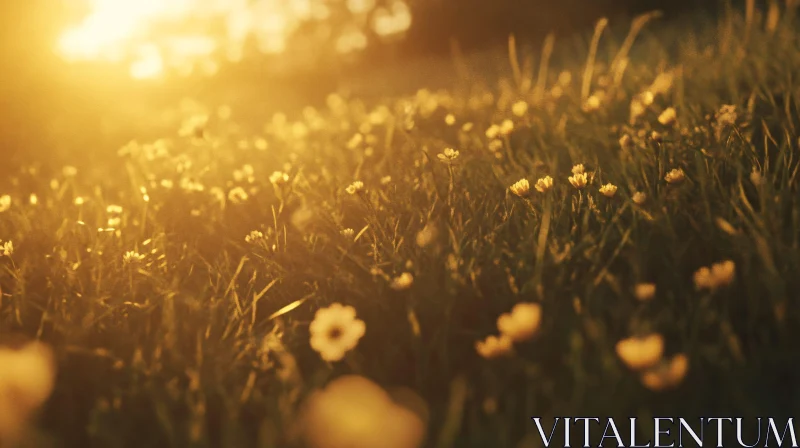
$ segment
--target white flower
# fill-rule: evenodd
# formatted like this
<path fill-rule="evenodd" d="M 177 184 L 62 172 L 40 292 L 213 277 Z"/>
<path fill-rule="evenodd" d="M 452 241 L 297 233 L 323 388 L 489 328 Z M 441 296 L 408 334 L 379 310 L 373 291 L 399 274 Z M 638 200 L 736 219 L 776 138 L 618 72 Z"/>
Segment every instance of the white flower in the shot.
<path fill-rule="evenodd" d="M 38 196 L 35 194 L 31 194 L 29 198 L 29 203 L 32 205 L 37 205 L 38 203 Z"/>
<path fill-rule="evenodd" d="M 14 249 L 13 242 L 9 241 L 2 243 L 2 241 L 0 241 L 0 254 L 7 257 L 11 257 L 14 251 Z"/>
<path fill-rule="evenodd" d="M 601 105 L 601 98 L 598 94 L 594 94 L 588 97 L 583 106 L 583 110 L 586 112 L 591 112 L 595 111 L 599 109 Z"/>
<path fill-rule="evenodd" d="M 389 185 L 392 181 L 392 177 L 389 175 L 385 176 L 383 176 L 380 180 L 381 185 Z"/>
<path fill-rule="evenodd" d="M 123 208 L 121 206 L 117 205 L 108 205 L 105 211 L 109 214 L 120 214 L 123 212 Z"/>
<path fill-rule="evenodd" d="M 632 197 L 632 199 L 635 204 L 640 205 L 644 204 L 647 198 L 647 197 L 646 193 L 642 192 L 635 192 Z"/>
<path fill-rule="evenodd" d="M 413 283 L 414 279 L 413 275 L 408 272 L 404 272 L 399 276 L 394 278 L 390 285 L 391 288 L 398 291 L 403 290 L 410 288 Z"/>
<path fill-rule="evenodd" d="M 270 182 L 275 185 L 280 185 L 284 184 L 288 182 L 289 178 L 288 174 L 285 173 L 280 171 L 275 171 L 270 175 L 269 180 Z"/>
<path fill-rule="evenodd" d="M 577 173 L 572 176 L 568 177 L 568 181 L 577 189 L 583 189 L 588 182 L 588 177 L 587 173 Z"/>
<path fill-rule="evenodd" d="M 632 139 L 630 135 L 626 134 L 619 139 L 619 143 L 621 148 L 627 150 L 633 149 L 634 148 L 634 144 Z"/>
<path fill-rule="evenodd" d="M 64 166 L 62 169 L 62 174 L 63 176 L 68 178 L 75 177 L 77 174 L 77 169 L 76 167 L 67 165 L 69 166 Z"/>
<path fill-rule="evenodd" d="M 351 195 L 353 195 L 357 193 L 359 193 L 364 190 L 364 186 L 363 182 L 359 181 L 355 181 L 349 185 L 346 189 L 346 192 Z"/>
<path fill-rule="evenodd" d="M 571 170 L 572 174 L 576 175 L 585 173 L 585 168 L 583 164 L 577 164 L 573 166 Z"/>
<path fill-rule="evenodd" d="M 497 138 L 500 133 L 500 126 L 493 124 L 486 130 L 485 134 L 488 139 L 493 139 Z"/>
<path fill-rule="evenodd" d="M 245 242 L 253 244 L 263 240 L 264 236 L 262 232 L 257 230 L 253 230 L 255 231 L 251 231 L 245 238 Z"/>
<path fill-rule="evenodd" d="M 599 188 L 599 192 L 605 196 L 609 198 L 610 198 L 614 197 L 616 193 L 618 188 L 614 185 L 610 183 L 607 183 Z"/>
<path fill-rule="evenodd" d="M 735 125 L 738 117 L 737 111 L 735 105 L 723 105 L 716 114 L 716 122 L 717 126 L 721 128 Z"/>
<path fill-rule="evenodd" d="M 11 206 L 11 197 L 8 195 L 3 195 L 1 196 L 0 197 L 0 213 L 7 211 Z"/>
<path fill-rule="evenodd" d="M 520 342 L 531 338 L 538 330 L 541 323 L 541 305 L 534 303 L 518 303 L 512 309 L 510 313 L 505 313 L 498 317 L 497 322 L 497 327 L 501 334 L 506 336 L 514 342 Z"/>
<path fill-rule="evenodd" d="M 492 359 L 508 355 L 512 352 L 513 346 L 513 342 L 509 337 L 504 335 L 496 336 L 492 335 L 487 337 L 485 340 L 476 342 L 475 347 L 479 355 L 487 359 Z"/>
<path fill-rule="evenodd" d="M 351 228 L 346 228 L 342 230 L 341 229 L 340 233 L 342 236 L 348 239 L 352 239 L 354 237 L 355 233 L 353 229 Z"/>
<path fill-rule="evenodd" d="M 141 262 L 145 259 L 145 255 L 140 254 L 134 251 L 129 251 L 124 254 L 123 259 L 124 264 L 128 265 L 129 264 L 136 264 Z"/>
<path fill-rule="evenodd" d="M 456 120 L 455 116 L 452 114 L 447 114 L 445 118 L 445 123 L 449 126 L 451 126 L 455 124 Z"/>
<path fill-rule="evenodd" d="M 538 179 L 535 185 L 535 189 L 539 192 L 544 193 L 552 189 L 553 185 L 553 179 L 549 176 L 545 176 L 545 177 Z"/>
<path fill-rule="evenodd" d="M 461 129 L 462 129 L 463 132 L 469 132 L 473 129 L 474 125 L 472 122 L 468 122 L 463 124 Z"/>
<path fill-rule="evenodd" d="M 530 184 L 528 180 L 523 178 L 512 185 L 509 188 L 512 193 L 520 197 L 528 196 L 530 189 Z"/>
<path fill-rule="evenodd" d="M 451 162 L 458 158 L 460 154 L 459 151 L 455 150 L 451 148 L 445 148 L 443 153 L 436 155 L 440 160 L 444 162 Z"/>
<path fill-rule="evenodd" d="M 324 360 L 332 362 L 341 360 L 347 352 L 355 348 L 365 333 L 365 322 L 356 318 L 356 310 L 351 306 L 345 306 L 335 303 L 327 308 L 323 308 L 317 311 L 314 319 L 310 326 L 310 346 L 319 353 Z"/>
<path fill-rule="evenodd" d="M 681 183 L 685 178 L 685 174 L 682 169 L 678 168 L 679 169 L 673 169 L 666 174 L 665 179 L 669 184 L 674 184 Z"/>

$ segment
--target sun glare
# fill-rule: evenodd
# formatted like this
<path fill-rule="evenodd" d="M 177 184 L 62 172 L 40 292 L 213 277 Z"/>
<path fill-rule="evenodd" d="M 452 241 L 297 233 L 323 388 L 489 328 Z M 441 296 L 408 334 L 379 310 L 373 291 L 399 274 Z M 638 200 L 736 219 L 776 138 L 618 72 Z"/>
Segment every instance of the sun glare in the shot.
<path fill-rule="evenodd" d="M 322 28 L 333 31 L 318 34 L 331 43 L 333 52 L 348 53 L 364 49 L 368 45 L 367 27 L 381 38 L 402 35 L 411 25 L 411 14 L 407 4 L 400 0 L 395 0 L 378 7 L 375 0 L 343 0 L 333 3 L 323 0 L 64 0 L 75 6 L 86 7 L 88 13 L 61 34 L 57 43 L 59 56 L 70 62 L 88 61 L 126 63 L 132 77 L 142 79 L 159 77 L 169 70 L 188 75 L 197 71 L 214 73 L 222 59 L 235 62 L 241 59 L 250 41 L 256 50 L 264 54 L 286 54 L 291 40 L 303 23 L 314 22 L 330 25 Z M 347 14 L 335 14 L 337 7 Z"/>

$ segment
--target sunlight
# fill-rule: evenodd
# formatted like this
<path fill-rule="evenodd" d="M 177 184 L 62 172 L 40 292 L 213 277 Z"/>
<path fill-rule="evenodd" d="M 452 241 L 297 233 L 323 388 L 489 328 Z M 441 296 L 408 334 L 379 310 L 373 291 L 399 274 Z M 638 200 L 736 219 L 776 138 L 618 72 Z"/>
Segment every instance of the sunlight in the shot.
<path fill-rule="evenodd" d="M 374 0 L 349 0 L 332 3 L 321 0 L 153 0 L 66 0 L 70 6 L 87 8 L 88 13 L 61 34 L 57 43 L 57 53 L 68 62 L 110 62 L 127 64 L 131 76 L 138 79 L 156 78 L 171 70 L 186 75 L 199 70 L 213 73 L 221 60 L 238 61 L 244 56 L 245 48 L 251 41 L 258 52 L 273 55 L 286 54 L 292 38 L 302 24 L 310 22 L 324 23 L 327 31 L 318 37 L 332 52 L 347 53 L 363 50 L 368 45 L 367 27 L 381 38 L 400 35 L 410 27 L 411 15 L 407 4 L 401 0 L 395 0 L 379 8 Z"/>

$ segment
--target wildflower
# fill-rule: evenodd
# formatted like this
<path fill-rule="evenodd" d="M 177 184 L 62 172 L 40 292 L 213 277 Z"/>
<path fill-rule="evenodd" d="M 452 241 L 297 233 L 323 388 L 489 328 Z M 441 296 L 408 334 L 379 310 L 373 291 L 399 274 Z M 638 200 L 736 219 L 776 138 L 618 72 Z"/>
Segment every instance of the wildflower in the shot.
<path fill-rule="evenodd" d="M 549 176 L 545 176 L 545 177 L 538 179 L 535 185 L 535 189 L 540 193 L 544 193 L 550 190 L 553 186 L 553 179 Z"/>
<path fill-rule="evenodd" d="M 662 125 L 668 126 L 674 123 L 677 117 L 675 109 L 672 107 L 668 107 L 659 115 L 658 120 Z"/>
<path fill-rule="evenodd" d="M 447 114 L 445 118 L 445 123 L 449 126 L 451 126 L 455 124 L 456 120 L 455 116 L 452 114 Z"/>
<path fill-rule="evenodd" d="M 363 182 L 359 181 L 355 181 L 349 185 L 346 189 L 346 192 L 351 195 L 362 192 L 364 188 L 364 186 Z"/>
<path fill-rule="evenodd" d="M 634 124 L 638 118 L 642 116 L 647 110 L 647 106 L 640 97 L 635 97 L 631 102 L 629 111 L 630 115 L 630 123 Z"/>
<path fill-rule="evenodd" d="M 253 244 L 263 240 L 264 236 L 262 232 L 257 230 L 253 230 L 255 231 L 251 231 L 245 238 L 245 242 Z"/>
<path fill-rule="evenodd" d="M 123 259 L 124 264 L 128 265 L 131 264 L 136 264 L 141 262 L 145 259 L 145 255 L 138 253 L 134 251 L 129 251 L 124 254 Z"/>
<path fill-rule="evenodd" d="M 626 134 L 619 139 L 619 141 L 620 147 L 625 150 L 629 150 L 634 148 L 634 144 L 632 139 L 630 135 Z"/>
<path fill-rule="evenodd" d="M 389 175 L 385 176 L 383 176 L 380 180 L 381 185 L 389 185 L 392 181 L 392 177 Z"/>
<path fill-rule="evenodd" d="M 228 200 L 235 204 L 239 204 L 247 201 L 249 196 L 245 190 L 241 187 L 234 187 L 228 194 Z"/>
<path fill-rule="evenodd" d="M 0 243 L 0 255 L 8 257 L 11 257 L 14 251 L 14 249 L 13 242 L 9 241 L 4 242 L 3 244 L 1 240 Z"/>
<path fill-rule="evenodd" d="M 460 153 L 458 151 L 451 148 L 445 148 L 443 153 L 436 155 L 440 160 L 444 162 L 451 162 L 458 158 Z"/>
<path fill-rule="evenodd" d="M 759 169 L 754 167 L 751 172 L 749 177 L 752 184 L 757 187 L 761 185 L 763 178 L 760 170 Z"/>
<path fill-rule="evenodd" d="M 566 87 L 569 86 L 572 80 L 572 75 L 568 70 L 567 72 L 566 70 L 559 73 L 557 80 L 558 85 L 562 87 Z"/>
<path fill-rule="evenodd" d="M 38 203 L 38 196 L 35 194 L 31 194 L 29 198 L 29 203 L 32 205 L 37 205 Z"/>
<path fill-rule="evenodd" d="M 512 110 L 513 114 L 519 117 L 520 117 L 524 116 L 527 112 L 529 107 L 528 103 L 523 100 L 522 100 L 515 102 L 512 106 Z"/>
<path fill-rule="evenodd" d="M 351 228 L 348 228 L 341 230 L 340 233 L 342 236 L 348 239 L 352 239 L 354 237 L 355 233 L 353 229 Z"/>
<path fill-rule="evenodd" d="M 317 311 L 314 319 L 310 326 L 310 344 L 313 349 L 318 352 L 325 361 L 333 362 L 341 360 L 347 352 L 355 348 L 365 332 L 365 322 L 356 318 L 356 310 L 351 306 L 345 306 L 335 303 L 327 308 L 323 308 Z"/>
<path fill-rule="evenodd" d="M 275 171 L 270 175 L 269 180 L 273 185 L 282 185 L 288 182 L 289 178 L 288 174 L 280 171 Z"/>
<path fill-rule="evenodd" d="M 583 164 L 575 164 L 571 170 L 572 174 L 578 175 L 576 174 L 582 174 L 585 172 L 585 168 Z"/>
<path fill-rule="evenodd" d="M 618 188 L 614 185 L 610 183 L 607 183 L 599 188 L 599 192 L 605 196 L 609 198 L 610 198 L 614 197 L 616 193 Z"/>
<path fill-rule="evenodd" d="M 162 179 L 160 183 L 161 187 L 166 189 L 169 190 L 173 188 L 174 187 L 174 183 L 172 180 L 168 179 Z"/>
<path fill-rule="evenodd" d="M 722 128 L 735 125 L 738 117 L 737 111 L 735 105 L 723 105 L 715 115 L 716 120 L 716 124 L 718 128 Z"/>
<path fill-rule="evenodd" d="M 735 275 L 735 263 L 731 260 L 726 260 L 721 262 L 715 263 L 708 267 L 703 267 L 696 271 L 694 277 L 695 285 L 697 289 L 702 289 L 715 290 L 721 287 L 726 286 L 733 282 Z"/>
<path fill-rule="evenodd" d="M 109 205 L 106 207 L 106 211 L 108 214 L 117 215 L 121 214 L 123 212 L 123 208 L 121 206 L 117 205 Z"/>
<path fill-rule="evenodd" d="M 120 226 L 121 222 L 121 218 L 117 216 L 113 217 L 108 218 L 107 223 L 107 227 L 110 228 L 117 228 Z"/>
<path fill-rule="evenodd" d="M 541 305 L 534 303 L 518 303 L 512 308 L 511 313 L 505 313 L 498 317 L 497 322 L 497 326 L 500 333 L 508 337 L 514 342 L 520 342 L 531 338 L 538 330 L 541 323 Z"/>
<path fill-rule="evenodd" d="M 322 390 L 313 393 L 301 408 L 299 423 L 305 447 L 314 448 L 372 448 L 376 447 L 393 448 L 421 448 L 425 438 L 427 414 L 427 404 L 417 395 L 409 392 L 391 395 L 375 383 L 364 377 L 355 375 L 345 375 L 333 380 Z"/>
<path fill-rule="evenodd" d="M 17 446 L 18 442 L 22 441 L 22 432 L 35 412 L 48 398 L 53 390 L 55 378 L 55 363 L 52 351 L 48 346 L 38 342 L 31 342 L 19 349 L 0 348 L 0 401 L 0 445 Z"/>
<path fill-rule="evenodd" d="M 496 336 L 492 335 L 487 337 L 485 340 L 476 342 L 475 347 L 479 355 L 487 359 L 492 359 L 508 355 L 512 352 L 513 346 L 513 341 L 508 336 L 504 335 Z"/>
<path fill-rule="evenodd" d="M 469 132 L 473 129 L 474 125 L 472 122 L 468 122 L 463 124 L 461 129 L 462 129 L 463 132 Z"/>
<path fill-rule="evenodd" d="M 0 197 L 0 213 L 7 211 L 11 206 L 11 197 L 8 195 L 3 195 L 1 196 Z"/>
<path fill-rule="evenodd" d="M 648 301 L 652 299 L 655 295 L 656 291 L 656 285 L 653 283 L 639 283 L 635 285 L 634 292 L 636 298 L 641 301 Z"/>
<path fill-rule="evenodd" d="M 500 126 L 493 124 L 486 130 L 485 134 L 488 139 L 493 139 L 497 138 L 500 133 Z"/>
<path fill-rule="evenodd" d="M 663 336 L 656 334 L 652 334 L 644 337 L 633 337 L 619 341 L 616 345 L 616 353 L 625 364 L 630 368 L 636 370 L 640 370 L 645 369 L 654 365 L 661 359 L 663 353 L 664 345 Z"/>
<path fill-rule="evenodd" d="M 679 168 L 673 169 L 666 174 L 665 179 L 669 184 L 677 184 L 683 182 L 685 178 L 685 174 L 683 170 Z"/>
<path fill-rule="evenodd" d="M 398 291 L 408 289 L 413 284 L 414 278 L 412 274 L 408 272 L 404 272 L 399 276 L 393 279 L 390 285 L 391 288 Z"/>
<path fill-rule="evenodd" d="M 641 379 L 643 384 L 650 389 L 655 391 L 659 391 L 675 387 L 681 383 L 688 370 L 688 358 L 682 354 L 678 354 L 668 361 L 664 360 L 657 365 L 643 373 Z"/>
<path fill-rule="evenodd" d="M 588 177 L 587 173 L 577 173 L 572 176 L 568 177 L 568 181 L 577 189 L 583 189 L 588 182 Z"/>
<path fill-rule="evenodd" d="M 512 185 L 509 188 L 512 193 L 520 197 L 524 197 L 528 195 L 530 190 L 530 185 L 528 180 L 523 178 Z"/>
<path fill-rule="evenodd" d="M 508 119 L 506 119 L 501 123 L 500 127 L 500 131 L 499 129 L 501 135 L 508 135 L 512 132 L 514 128 L 514 124 L 512 120 Z"/>
<path fill-rule="evenodd" d="M 632 195 L 632 199 L 635 204 L 640 205 L 644 204 L 646 201 L 647 197 L 646 193 L 642 192 L 636 192 Z"/>

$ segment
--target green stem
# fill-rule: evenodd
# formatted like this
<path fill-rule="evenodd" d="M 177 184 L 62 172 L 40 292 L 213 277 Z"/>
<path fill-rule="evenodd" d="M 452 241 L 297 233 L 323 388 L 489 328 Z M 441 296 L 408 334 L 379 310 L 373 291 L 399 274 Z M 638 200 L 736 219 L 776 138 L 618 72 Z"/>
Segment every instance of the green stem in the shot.
<path fill-rule="evenodd" d="M 543 264 L 552 213 L 552 202 L 551 195 L 548 194 L 545 199 L 544 213 L 540 227 L 536 249 L 535 280 L 536 290 L 541 300 L 543 294 L 542 278 L 543 270 Z"/>

